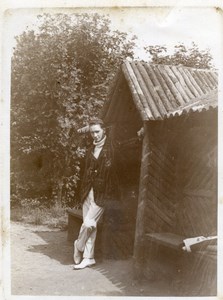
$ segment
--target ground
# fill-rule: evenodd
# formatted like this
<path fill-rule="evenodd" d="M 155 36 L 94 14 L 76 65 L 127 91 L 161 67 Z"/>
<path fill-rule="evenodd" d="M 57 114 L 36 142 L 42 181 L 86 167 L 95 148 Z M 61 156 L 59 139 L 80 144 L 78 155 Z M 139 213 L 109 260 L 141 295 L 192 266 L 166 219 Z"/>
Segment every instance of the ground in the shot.
<path fill-rule="evenodd" d="M 11 295 L 39 295 L 82 296 L 155 296 L 164 295 L 169 296 L 171 292 L 167 281 L 154 281 L 152 282 L 144 281 L 140 283 L 134 280 L 132 268 L 132 259 L 115 261 L 115 260 L 99 260 L 94 267 L 78 270 L 73 270 L 73 244 L 67 241 L 67 231 L 62 231 L 58 229 L 52 229 L 46 226 L 38 226 L 16 222 L 11 222 Z"/>

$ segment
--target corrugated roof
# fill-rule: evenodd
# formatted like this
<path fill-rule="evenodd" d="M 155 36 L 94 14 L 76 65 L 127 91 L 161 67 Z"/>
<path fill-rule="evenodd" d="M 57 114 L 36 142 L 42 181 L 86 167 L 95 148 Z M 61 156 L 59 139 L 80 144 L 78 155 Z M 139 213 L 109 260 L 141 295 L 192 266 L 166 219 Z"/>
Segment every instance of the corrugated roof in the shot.
<path fill-rule="evenodd" d="M 181 66 L 159 65 L 150 64 L 145 62 L 136 61 L 132 62 L 127 61 L 123 63 L 121 68 L 132 94 L 133 100 L 140 113 L 143 120 L 151 120 L 162 119 L 172 117 L 193 111 L 198 111 L 207 110 L 212 107 L 217 107 L 217 93 L 218 79 L 217 72 L 211 70 L 201 69 L 197 69 Z"/>
<path fill-rule="evenodd" d="M 166 115 L 167 118 L 172 117 L 179 116 L 183 114 L 187 114 L 193 112 L 199 112 L 206 111 L 210 109 L 214 109 L 217 108 L 217 100 L 218 94 L 216 89 L 215 91 L 211 92 L 207 95 L 204 97 L 202 97 L 198 100 L 197 101 L 182 107 L 180 107 L 174 111 L 170 112 Z"/>

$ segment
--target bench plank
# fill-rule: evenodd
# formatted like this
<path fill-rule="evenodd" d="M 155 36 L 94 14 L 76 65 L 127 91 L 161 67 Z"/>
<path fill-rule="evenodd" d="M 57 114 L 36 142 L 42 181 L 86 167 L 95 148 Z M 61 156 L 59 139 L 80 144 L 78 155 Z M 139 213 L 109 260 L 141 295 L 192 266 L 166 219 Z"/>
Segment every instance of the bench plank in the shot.
<path fill-rule="evenodd" d="M 68 215 L 74 216 L 75 217 L 79 219 L 83 219 L 82 212 L 82 210 L 80 209 L 74 209 L 68 208 L 67 211 Z"/>
<path fill-rule="evenodd" d="M 177 235 L 172 233 L 148 233 L 150 234 L 146 234 L 146 235 L 150 240 L 158 243 L 165 246 L 175 249 L 179 250 L 181 247 L 181 250 L 184 244 L 183 241 L 185 238 L 182 236 Z"/>
<path fill-rule="evenodd" d="M 178 234 L 168 233 L 148 233 L 150 234 L 146 234 L 147 238 L 153 242 L 157 242 L 156 243 L 167 247 L 170 248 L 183 251 L 182 247 L 184 246 L 184 242 L 182 241 L 186 238 L 185 237 L 177 235 Z M 210 245 L 203 245 L 206 247 L 201 247 L 196 250 L 197 249 L 192 249 L 192 254 L 195 255 L 202 256 L 206 256 L 211 258 L 214 260 L 218 259 L 217 258 L 217 245 L 212 245 L 208 244 Z"/>

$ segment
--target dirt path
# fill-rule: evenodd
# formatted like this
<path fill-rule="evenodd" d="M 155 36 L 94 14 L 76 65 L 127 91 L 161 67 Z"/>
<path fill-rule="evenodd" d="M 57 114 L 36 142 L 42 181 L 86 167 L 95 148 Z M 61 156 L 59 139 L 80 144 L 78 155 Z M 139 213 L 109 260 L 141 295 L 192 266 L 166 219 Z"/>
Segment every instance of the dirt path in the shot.
<path fill-rule="evenodd" d="M 73 247 L 72 243 L 67 242 L 67 232 L 51 229 L 45 226 L 34 226 L 29 224 L 17 223 L 13 222 L 11 225 L 11 259 L 12 263 L 11 270 L 11 291 L 12 295 L 37 295 L 90 296 L 157 296 L 161 293 L 169 296 L 169 291 L 168 284 L 163 282 L 144 283 L 139 285 L 134 282 L 132 274 L 132 264 L 131 260 L 125 260 L 119 261 L 107 260 L 99 261 L 94 267 L 81 270 L 73 270 L 73 264 L 72 257 Z"/>

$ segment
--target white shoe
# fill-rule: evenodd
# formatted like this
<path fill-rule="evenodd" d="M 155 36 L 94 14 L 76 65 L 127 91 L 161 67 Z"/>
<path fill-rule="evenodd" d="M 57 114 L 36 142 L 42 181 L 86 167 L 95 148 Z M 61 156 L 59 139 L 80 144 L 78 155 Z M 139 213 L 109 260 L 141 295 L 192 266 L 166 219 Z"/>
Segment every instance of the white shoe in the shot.
<path fill-rule="evenodd" d="M 95 259 L 84 258 L 80 264 L 74 266 L 74 269 L 83 269 L 87 267 L 89 267 L 95 264 L 96 263 Z"/>
<path fill-rule="evenodd" d="M 75 240 L 74 245 L 74 252 L 73 257 L 75 265 L 76 264 L 80 264 L 81 260 L 81 253 L 78 249 L 76 245 L 77 241 L 78 240 Z"/>

